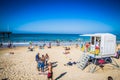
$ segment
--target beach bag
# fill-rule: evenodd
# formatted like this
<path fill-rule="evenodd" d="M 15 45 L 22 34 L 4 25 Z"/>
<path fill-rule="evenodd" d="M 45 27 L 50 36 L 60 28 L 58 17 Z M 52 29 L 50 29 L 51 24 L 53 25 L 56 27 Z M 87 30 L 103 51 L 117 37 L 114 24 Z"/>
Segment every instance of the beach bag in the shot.
<path fill-rule="evenodd" d="M 66 63 L 70 66 L 74 65 L 70 62 Z"/>

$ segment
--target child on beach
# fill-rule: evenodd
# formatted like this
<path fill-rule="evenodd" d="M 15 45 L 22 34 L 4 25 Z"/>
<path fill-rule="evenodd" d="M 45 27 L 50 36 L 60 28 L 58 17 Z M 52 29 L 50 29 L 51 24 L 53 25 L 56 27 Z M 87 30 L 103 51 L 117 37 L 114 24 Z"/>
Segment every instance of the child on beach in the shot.
<path fill-rule="evenodd" d="M 53 73 L 52 68 L 52 64 L 53 63 L 49 62 L 48 67 L 48 72 L 47 76 L 48 80 L 53 80 Z"/>

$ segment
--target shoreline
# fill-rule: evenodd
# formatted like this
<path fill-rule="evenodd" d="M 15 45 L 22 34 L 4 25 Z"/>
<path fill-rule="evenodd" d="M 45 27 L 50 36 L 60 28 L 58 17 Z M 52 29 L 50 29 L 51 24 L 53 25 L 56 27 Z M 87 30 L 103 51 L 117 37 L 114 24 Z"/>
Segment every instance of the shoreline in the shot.
<path fill-rule="evenodd" d="M 80 46 L 81 42 L 75 42 L 77 41 L 73 42 L 65 41 L 57 43 L 58 42 L 46 41 L 44 42 L 32 42 L 33 46 L 37 46 L 35 45 L 40 46 L 44 44 L 46 44 L 48 46 L 50 43 L 52 47 L 53 46 L 57 46 L 59 44 L 61 46 L 67 46 L 79 44 Z M 19 46 L 29 46 L 30 44 L 30 42 L 12 42 L 12 45 Z M 3 45 L 3 47 L 8 45 L 9 44 L 11 43 L 7 42 L 6 43 L 2 43 Z"/>

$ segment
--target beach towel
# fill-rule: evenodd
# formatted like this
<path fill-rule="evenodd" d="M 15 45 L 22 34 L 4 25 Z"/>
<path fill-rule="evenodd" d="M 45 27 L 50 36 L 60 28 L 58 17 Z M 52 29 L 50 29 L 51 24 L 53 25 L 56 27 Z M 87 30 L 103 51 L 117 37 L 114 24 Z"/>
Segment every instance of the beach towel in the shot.
<path fill-rule="evenodd" d="M 105 60 L 103 59 L 101 59 L 99 60 L 98 61 L 99 64 L 104 64 L 105 62 Z"/>

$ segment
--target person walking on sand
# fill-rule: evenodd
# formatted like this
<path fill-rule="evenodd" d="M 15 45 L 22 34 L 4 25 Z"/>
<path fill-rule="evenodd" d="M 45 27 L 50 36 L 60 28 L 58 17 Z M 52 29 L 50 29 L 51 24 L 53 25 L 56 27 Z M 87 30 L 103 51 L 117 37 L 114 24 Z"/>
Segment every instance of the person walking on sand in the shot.
<path fill-rule="evenodd" d="M 47 76 L 48 80 L 53 80 L 53 73 L 52 68 L 52 64 L 53 63 L 49 62 L 48 67 L 48 72 Z"/>

